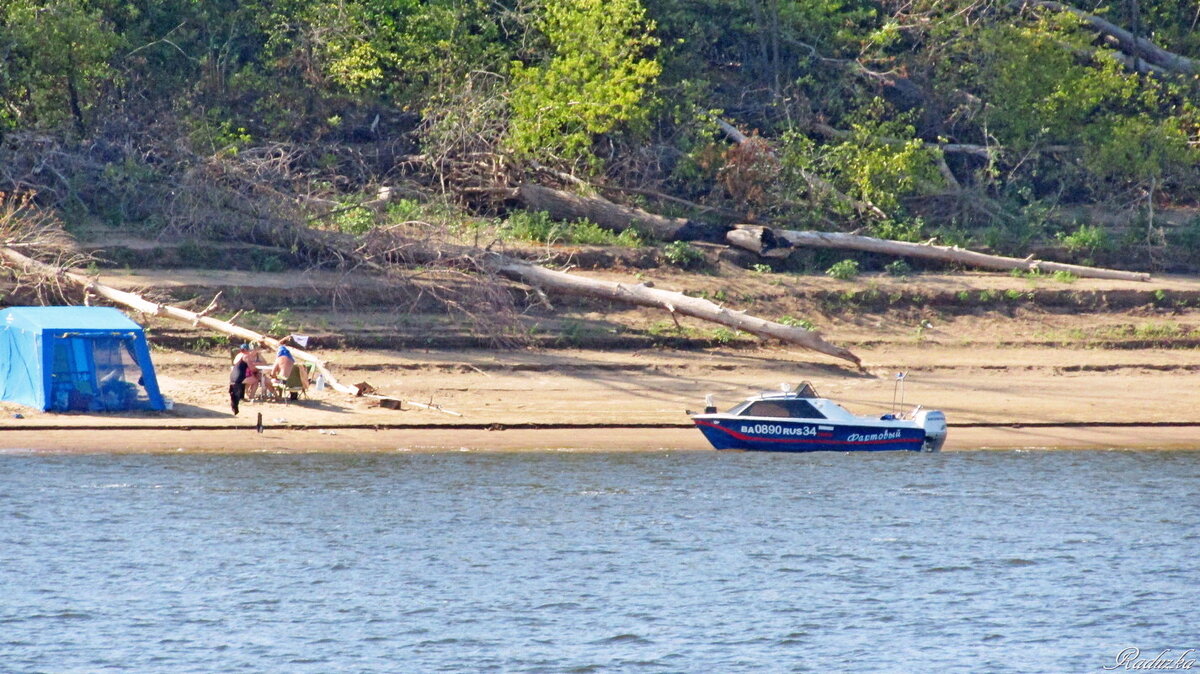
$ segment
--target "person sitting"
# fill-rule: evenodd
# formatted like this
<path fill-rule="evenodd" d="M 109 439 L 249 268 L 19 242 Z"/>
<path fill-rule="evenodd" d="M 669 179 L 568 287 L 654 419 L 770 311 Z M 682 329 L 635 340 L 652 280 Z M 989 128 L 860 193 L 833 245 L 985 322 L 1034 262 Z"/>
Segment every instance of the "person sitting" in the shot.
<path fill-rule="evenodd" d="M 292 374 L 293 370 L 298 368 L 291 351 L 286 346 L 290 339 L 290 335 L 279 340 L 279 345 L 271 372 L 271 378 L 280 382 L 286 382 Z M 302 366 L 297 369 L 302 390 L 307 391 L 308 382 L 307 369 Z"/>
<path fill-rule="evenodd" d="M 251 344 L 243 343 L 238 348 L 233 360 L 233 366 L 241 370 L 243 389 L 241 399 L 243 400 L 251 398 L 251 386 L 253 378 L 257 376 L 251 362 Z"/>
<path fill-rule="evenodd" d="M 245 399 L 252 399 L 266 397 L 274 397 L 274 390 L 268 377 L 265 376 L 266 362 L 257 343 L 241 345 L 247 349 L 238 355 L 247 363 L 245 382 Z"/>

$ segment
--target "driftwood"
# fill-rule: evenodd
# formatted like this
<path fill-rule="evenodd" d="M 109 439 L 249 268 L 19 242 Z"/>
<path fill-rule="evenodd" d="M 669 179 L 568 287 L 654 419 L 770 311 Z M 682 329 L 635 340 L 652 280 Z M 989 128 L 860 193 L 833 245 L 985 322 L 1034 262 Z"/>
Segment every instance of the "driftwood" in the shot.
<path fill-rule="evenodd" d="M 731 244 L 767 257 L 786 257 L 795 247 L 815 247 L 847 249 L 941 261 L 988 269 L 1017 270 L 1051 273 L 1062 271 L 1078 277 L 1136 281 L 1149 281 L 1151 276 L 1147 273 L 1099 268 L 1024 258 L 1016 258 L 985 254 L 956 247 L 895 241 L 844 233 L 784 230 L 748 225 L 739 225 L 727 234 L 727 240 Z"/>
<path fill-rule="evenodd" d="M 113 288 L 81 274 L 70 272 L 38 261 L 19 252 L 8 246 L 0 247 L 0 255 L 24 271 L 42 276 L 64 278 L 82 287 L 85 291 L 145 314 L 165 317 L 190 323 L 194 326 L 202 326 L 247 341 L 254 341 L 267 344 L 274 348 L 279 346 L 278 340 L 240 326 L 205 315 L 215 308 L 215 302 L 202 312 L 193 312 L 173 306 L 150 301 L 137 294 Z M 352 395 L 358 395 L 358 388 L 340 383 L 327 368 L 325 362 L 310 353 L 292 347 L 288 348 L 297 360 L 312 363 L 320 374 L 324 376 L 328 386 L 340 392 Z"/>
<path fill-rule="evenodd" d="M 517 191 L 517 197 L 530 211 L 545 211 L 556 219 L 563 220 L 587 219 L 606 229 L 618 232 L 633 227 L 662 241 L 693 240 L 701 237 L 711 228 L 683 218 L 674 218 L 658 215 L 636 208 L 620 205 L 600 197 L 584 196 L 533 184 L 522 184 Z"/>
<path fill-rule="evenodd" d="M 530 264 L 493 254 L 486 263 L 499 274 L 537 287 L 569 294 L 597 297 L 642 306 L 665 309 L 673 315 L 678 314 L 713 322 L 763 337 L 777 339 L 854 363 L 861 366 L 861 360 L 850 351 L 827 342 L 815 332 L 751 316 L 742 311 L 728 309 L 705 299 L 692 297 L 679 292 L 656 289 L 646 284 L 627 284 L 587 278 Z"/>
<path fill-rule="evenodd" d="M 647 307 L 665 309 L 674 316 L 681 315 L 717 323 L 763 337 L 777 339 L 860 365 L 860 359 L 850 351 L 827 342 L 815 332 L 762 319 L 720 306 L 708 300 L 688 296 L 682 293 L 657 289 L 647 284 L 632 284 L 593 279 L 550 269 L 514 259 L 496 252 L 467 247 L 442 244 L 436 248 L 397 236 L 379 233 L 374 246 L 382 259 L 388 259 L 391 251 L 403 251 L 402 259 L 411 264 L 457 264 L 461 267 L 463 260 L 483 272 L 497 275 L 531 286 L 539 295 L 547 291 L 593 297 Z"/>

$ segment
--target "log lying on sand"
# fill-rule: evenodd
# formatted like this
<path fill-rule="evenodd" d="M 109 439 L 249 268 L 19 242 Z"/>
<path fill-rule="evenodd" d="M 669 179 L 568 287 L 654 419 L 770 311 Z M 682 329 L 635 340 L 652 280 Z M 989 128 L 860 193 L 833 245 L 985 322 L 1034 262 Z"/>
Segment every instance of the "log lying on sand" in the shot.
<path fill-rule="evenodd" d="M 786 257 L 794 247 L 812 247 L 849 249 L 907 257 L 929 259 L 987 269 L 1016 270 L 1047 273 L 1066 272 L 1077 277 L 1135 281 L 1149 281 L 1152 277 L 1147 273 L 1108 269 L 1039 260 L 990 255 L 956 247 L 895 241 L 844 233 L 786 230 L 782 230 L 750 225 L 738 225 L 726 235 L 729 243 L 766 257 Z"/>
<path fill-rule="evenodd" d="M 763 337 L 777 339 L 854 363 L 861 366 L 861 360 L 849 350 L 826 342 L 818 333 L 798 327 L 789 326 L 748 315 L 744 312 L 725 308 L 707 300 L 688 296 L 683 293 L 656 289 L 646 284 L 619 283 L 596 279 L 554 270 L 517 260 L 497 252 L 444 244 L 434 247 L 387 232 L 379 232 L 373 245 L 383 259 L 396 251 L 403 251 L 402 259 L 408 264 L 446 264 L 454 259 L 471 261 L 469 266 L 531 286 L 540 294 L 550 291 L 598 298 L 666 310 L 674 316 L 678 314 L 713 322 Z"/>
<path fill-rule="evenodd" d="M 194 326 L 202 326 L 243 340 L 264 343 L 276 349 L 279 345 L 279 340 L 207 315 L 214 305 L 199 313 L 164 304 L 152 302 L 134 293 L 123 291 L 101 283 L 83 275 L 66 271 L 31 258 L 9 247 L 0 247 L 0 255 L 24 271 L 46 277 L 61 277 L 81 286 L 85 291 L 145 314 L 165 317 L 190 323 Z M 342 393 L 357 395 L 359 391 L 356 387 L 340 383 L 327 368 L 325 362 L 305 351 L 289 346 L 289 350 L 297 360 L 312 363 L 320 374 L 324 376 L 328 386 Z"/>
<path fill-rule="evenodd" d="M 658 215 L 636 208 L 621 205 L 599 197 L 579 195 L 529 183 L 519 186 L 516 197 L 531 211 L 545 211 L 558 220 L 574 220 L 587 219 L 608 230 L 620 232 L 633 227 L 662 241 L 693 240 L 714 234 L 712 227 L 683 218 L 675 218 Z"/>
<path fill-rule="evenodd" d="M 536 287 L 564 293 L 596 297 L 643 306 L 664 309 L 673 314 L 679 314 L 713 322 L 763 337 L 777 339 L 854 363 L 861 367 L 861 360 L 849 350 L 826 342 L 815 332 L 755 317 L 740 311 L 724 308 L 706 299 L 691 297 L 682 293 L 657 289 L 645 284 L 627 284 L 587 278 L 518 261 L 494 254 L 486 263 L 499 274 Z"/>
<path fill-rule="evenodd" d="M 572 294 L 597 297 L 644 306 L 662 308 L 672 313 L 706 320 L 764 337 L 778 339 L 860 365 L 860 359 L 850 351 L 827 342 L 815 332 L 754 317 L 739 311 L 727 309 L 707 300 L 687 296 L 682 293 L 655 289 L 646 285 L 632 285 L 592 279 L 553 270 L 523 262 L 492 252 L 484 255 L 481 262 L 496 273 L 538 288 Z M 97 295 L 140 312 L 185 321 L 248 341 L 255 341 L 277 347 L 279 341 L 251 330 L 205 315 L 212 307 L 199 313 L 147 300 L 139 295 L 107 286 L 85 276 L 45 264 L 6 246 L 0 248 L 0 257 L 6 258 L 22 270 L 46 277 L 62 277 Z M 360 395 L 360 389 L 339 382 L 320 359 L 302 350 L 289 347 L 296 359 L 312 363 L 334 390 L 351 395 Z M 426 251 L 430 259 L 441 259 L 443 251 Z M 482 251 L 464 248 L 457 253 L 472 256 Z M 422 257 L 418 250 L 413 257 Z"/>

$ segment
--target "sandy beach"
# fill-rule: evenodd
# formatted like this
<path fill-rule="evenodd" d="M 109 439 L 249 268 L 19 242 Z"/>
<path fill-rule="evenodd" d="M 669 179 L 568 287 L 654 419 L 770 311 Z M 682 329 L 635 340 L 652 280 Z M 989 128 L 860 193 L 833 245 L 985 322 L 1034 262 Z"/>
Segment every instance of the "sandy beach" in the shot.
<path fill-rule="evenodd" d="M 1194 373 L 1200 366 L 1200 352 L 1193 349 L 1104 350 L 1000 347 L 892 342 L 859 350 L 866 368 L 860 370 L 821 356 L 780 347 L 749 349 L 610 351 L 528 350 L 504 351 L 331 351 L 325 355 L 338 379 L 348 383 L 368 382 L 382 393 L 406 401 L 401 411 L 380 407 L 377 400 L 351 397 L 328 389 L 296 403 L 247 403 L 236 418 L 229 412 L 225 381 L 228 369 L 223 355 L 162 351 L 153 354 L 161 387 L 174 406 L 167 412 L 117 415 L 44 413 L 5 403 L 0 421 L 0 452 L 421 452 L 440 451 L 712 451 L 684 412 L 699 409 L 709 392 L 723 409 L 752 393 L 806 380 L 857 414 L 880 414 L 893 410 L 897 371 L 907 371 L 903 405 L 945 410 L 951 427 L 945 451 L 1000 449 L 1200 449 L 1200 413 L 1195 406 Z M 260 413 L 264 431 L 256 432 Z"/>

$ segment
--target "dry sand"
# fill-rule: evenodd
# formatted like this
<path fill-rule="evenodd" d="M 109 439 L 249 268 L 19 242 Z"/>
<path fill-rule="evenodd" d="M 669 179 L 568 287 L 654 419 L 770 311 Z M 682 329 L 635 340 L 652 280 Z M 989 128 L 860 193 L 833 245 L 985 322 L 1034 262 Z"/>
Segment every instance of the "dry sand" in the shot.
<path fill-rule="evenodd" d="M 369 382 L 383 393 L 408 401 L 436 405 L 459 416 L 406 404 L 404 411 L 381 408 L 373 400 L 345 396 L 328 389 L 296 404 L 250 403 L 236 419 L 229 412 L 226 390 L 227 360 L 220 356 L 156 351 L 154 358 L 162 390 L 175 404 L 170 412 L 121 415 L 43 413 L 12 405 L 0 405 L 0 450 L 11 452 L 181 452 L 664 451 L 711 451 L 700 433 L 690 427 L 684 410 L 701 408 L 705 393 L 712 393 L 722 409 L 757 391 L 810 379 L 820 392 L 862 415 L 891 411 L 897 370 L 909 371 L 904 402 L 946 411 L 951 427 L 945 451 L 1013 448 L 1160 449 L 1200 448 L 1200 413 L 1194 388 L 1200 357 L 1198 350 L 1103 350 L 939 344 L 916 340 L 855 349 L 867 365 L 863 372 L 819 355 L 779 347 L 748 350 L 600 352 L 594 351 L 422 351 L 418 352 L 344 351 L 326 353 L 333 371 L 345 383 Z M 259 413 L 266 429 L 254 432 Z"/>

